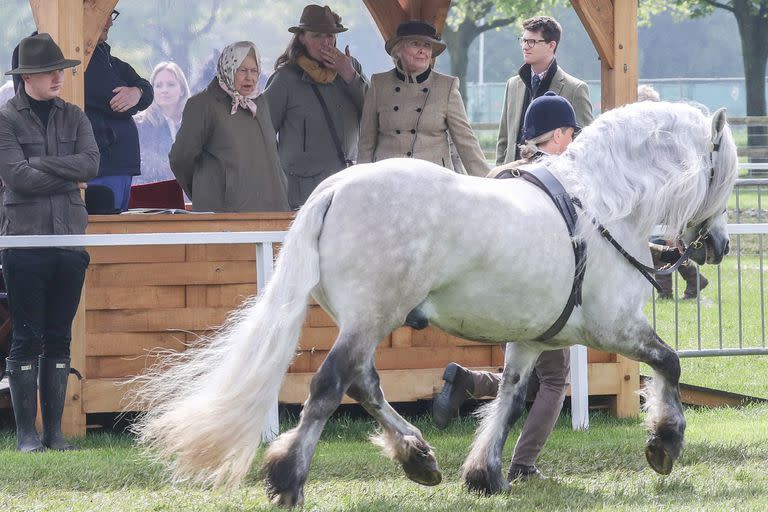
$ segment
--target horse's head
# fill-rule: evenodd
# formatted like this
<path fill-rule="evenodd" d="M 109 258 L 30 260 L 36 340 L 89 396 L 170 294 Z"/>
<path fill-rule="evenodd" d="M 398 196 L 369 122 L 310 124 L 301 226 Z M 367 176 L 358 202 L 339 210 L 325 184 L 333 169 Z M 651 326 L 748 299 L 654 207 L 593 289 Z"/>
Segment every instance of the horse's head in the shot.
<path fill-rule="evenodd" d="M 729 128 L 726 123 L 725 109 L 719 109 L 712 117 L 707 191 L 700 207 L 678 239 L 686 246 L 693 244 L 693 249 L 689 257 L 698 264 L 719 264 L 729 251 L 729 237 L 727 231 L 727 222 L 726 207 L 735 179 L 737 168 L 736 148 Z"/>

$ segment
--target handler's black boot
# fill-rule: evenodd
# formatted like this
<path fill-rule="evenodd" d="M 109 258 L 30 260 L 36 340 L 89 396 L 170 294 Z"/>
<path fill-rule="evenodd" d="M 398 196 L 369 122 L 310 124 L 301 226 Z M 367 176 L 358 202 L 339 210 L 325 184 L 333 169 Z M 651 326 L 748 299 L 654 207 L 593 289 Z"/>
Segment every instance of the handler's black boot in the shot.
<path fill-rule="evenodd" d="M 686 283 L 686 287 L 684 293 L 684 299 L 695 299 L 702 290 L 708 286 L 708 281 L 703 274 L 699 274 L 697 265 L 691 264 L 679 266 L 678 271 L 684 279 Z"/>
<path fill-rule="evenodd" d="M 474 383 L 470 371 L 455 363 L 450 363 L 444 371 L 443 378 L 445 383 L 441 391 L 435 398 L 433 402 L 433 419 L 436 425 L 441 428 L 445 428 L 457 414 L 460 407 L 467 399 L 472 397 L 474 392 Z"/>
<path fill-rule="evenodd" d="M 42 420 L 43 424 L 42 442 L 45 447 L 55 450 L 76 450 L 77 448 L 70 444 L 63 436 L 61 429 L 61 421 L 66 393 L 68 377 L 70 372 L 70 358 L 49 358 L 41 355 L 39 360 L 40 372 L 40 393 Z"/>
<path fill-rule="evenodd" d="M 658 292 L 657 298 L 661 299 L 670 299 L 674 298 L 674 291 L 672 279 L 672 275 L 656 275 L 655 278 L 661 289 Z M 668 262 L 664 255 L 669 254 L 668 247 L 656 244 L 651 244 L 651 253 L 654 267 L 658 269 L 663 267 Z M 675 254 L 679 254 L 675 249 Z"/>
<path fill-rule="evenodd" d="M 36 360 L 19 361 L 6 359 L 6 371 L 8 376 L 17 434 L 17 450 L 24 452 L 36 452 L 43 451 L 44 447 L 35 428 L 35 421 L 37 413 L 37 392 L 38 364 Z"/>

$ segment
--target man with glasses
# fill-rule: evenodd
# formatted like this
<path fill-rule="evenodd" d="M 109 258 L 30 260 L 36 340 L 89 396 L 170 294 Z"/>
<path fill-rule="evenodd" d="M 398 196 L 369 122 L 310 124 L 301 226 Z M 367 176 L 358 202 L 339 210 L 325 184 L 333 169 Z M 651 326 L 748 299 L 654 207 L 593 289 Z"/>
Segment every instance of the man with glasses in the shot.
<path fill-rule="evenodd" d="M 107 44 L 108 32 L 120 13 L 116 10 L 107 18 L 85 74 L 85 112 L 91 122 L 101 155 L 98 177 L 91 181 L 87 193 L 95 196 L 95 192 L 106 188 L 112 191 L 113 204 L 103 205 L 100 213 L 115 213 L 127 210 L 132 177 L 140 174 L 140 156 L 138 132 L 132 116 L 149 107 L 153 100 L 153 90 L 150 82 L 139 76 L 130 65 L 111 55 L 111 47 Z"/>
<path fill-rule="evenodd" d="M 518 74 L 507 81 L 505 100 L 501 116 L 496 154 L 496 164 L 500 165 L 520 159 L 518 145 L 522 143 L 521 134 L 524 114 L 532 100 L 541 96 L 547 91 L 551 91 L 567 99 L 574 108 L 578 125 L 587 126 L 593 119 L 592 107 L 587 84 L 566 73 L 556 62 L 555 54 L 561 38 L 562 28 L 554 18 L 546 16 L 538 16 L 525 20 L 522 24 L 523 31 L 520 41 L 524 63 L 519 69 Z"/>

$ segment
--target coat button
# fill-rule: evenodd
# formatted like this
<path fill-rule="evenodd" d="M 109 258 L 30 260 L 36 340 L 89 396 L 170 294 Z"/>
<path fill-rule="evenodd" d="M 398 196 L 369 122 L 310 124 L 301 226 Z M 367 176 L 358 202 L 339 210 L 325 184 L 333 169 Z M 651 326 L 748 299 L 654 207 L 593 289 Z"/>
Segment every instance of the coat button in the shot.
<path fill-rule="evenodd" d="M 396 130 L 396 134 L 400 134 L 401 132 L 401 130 Z"/>
<path fill-rule="evenodd" d="M 401 89 L 398 85 L 396 88 L 395 86 L 395 91 L 398 92 L 400 92 Z"/>
<path fill-rule="evenodd" d="M 423 92 L 426 93 L 427 93 L 429 89 L 425 87 L 424 89 L 423 87 Z"/>
<path fill-rule="evenodd" d="M 411 134 L 415 134 L 416 132 L 416 130 L 415 129 L 411 129 L 410 132 Z"/>
<path fill-rule="evenodd" d="M 421 112 L 422 110 L 422 108 L 417 108 L 416 110 L 417 112 Z"/>
<path fill-rule="evenodd" d="M 412 157 L 412 151 L 411 153 L 410 151 L 406 153 L 406 156 L 410 157 L 411 155 Z"/>
<path fill-rule="evenodd" d="M 398 106 L 394 106 L 394 111 L 398 111 L 399 109 L 399 107 Z"/>

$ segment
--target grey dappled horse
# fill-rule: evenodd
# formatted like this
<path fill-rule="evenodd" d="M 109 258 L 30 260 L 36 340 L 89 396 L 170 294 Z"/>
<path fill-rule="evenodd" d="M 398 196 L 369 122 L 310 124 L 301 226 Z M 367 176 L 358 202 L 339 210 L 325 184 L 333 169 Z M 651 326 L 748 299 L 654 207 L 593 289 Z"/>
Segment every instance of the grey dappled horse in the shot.
<path fill-rule="evenodd" d="M 374 363 L 376 345 L 410 316 L 458 336 L 487 343 L 509 343 L 499 396 L 483 410 L 481 425 L 462 469 L 468 489 L 493 494 L 509 488 L 502 471 L 502 452 L 510 427 L 523 411 L 526 383 L 535 359 L 543 351 L 577 343 L 621 354 L 649 364 L 656 374 L 647 398 L 647 461 L 656 472 L 668 474 L 682 449 L 685 423 L 678 391 L 680 368 L 677 354 L 656 335 L 642 312 L 652 286 L 599 234 L 592 221 L 600 221 L 629 253 L 646 265 L 652 264 L 646 240 L 656 224 L 667 226 L 667 235 L 687 245 L 706 232 L 702 247 L 692 258 L 699 263 L 719 263 L 729 247 L 724 211 L 737 174 L 736 149 L 722 110 L 710 118 L 689 105 L 645 102 L 608 111 L 583 131 L 563 155 L 545 161 L 550 171 L 581 204 L 575 238 L 585 242 L 587 255 L 582 305 L 574 310 L 561 332 L 545 342 L 533 341 L 554 323 L 569 298 L 575 269 L 572 241 L 561 217 L 545 193 L 520 179 L 494 180 L 460 175 L 416 159 L 394 159 L 348 168 L 322 183 L 298 214 L 280 254 L 273 277 L 263 295 L 244 304 L 212 339 L 166 361 L 171 367 L 145 376 L 139 393 L 150 409 L 136 428 L 142 442 L 170 466 L 175 478 L 221 485 L 237 485 L 247 473 L 257 450 L 265 414 L 277 398 L 284 374 L 294 356 L 310 294 L 333 317 L 341 333 L 314 378 L 297 427 L 279 436 L 269 447 L 264 464 L 267 492 L 274 503 L 290 506 L 301 505 L 311 458 L 325 424 L 345 393 L 362 404 L 382 427 L 374 442 L 401 464 L 408 478 L 427 486 L 442 481 L 434 454 L 419 430 L 400 416 L 385 400 Z"/>

